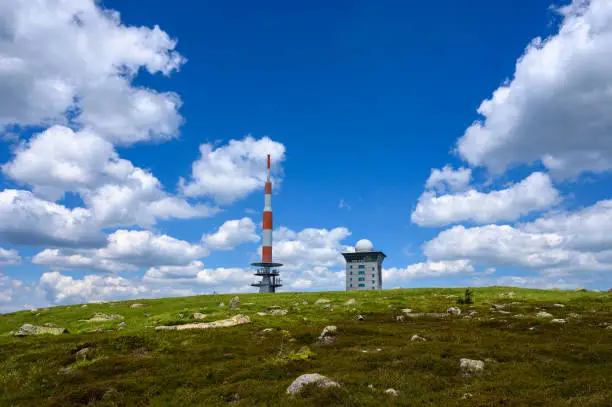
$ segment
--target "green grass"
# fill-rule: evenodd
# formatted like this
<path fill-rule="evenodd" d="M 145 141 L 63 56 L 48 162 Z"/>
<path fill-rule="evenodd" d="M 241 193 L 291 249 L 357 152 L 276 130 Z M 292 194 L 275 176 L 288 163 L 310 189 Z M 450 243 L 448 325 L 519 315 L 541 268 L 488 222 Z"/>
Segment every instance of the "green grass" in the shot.
<path fill-rule="evenodd" d="M 612 293 L 532 290 L 503 287 L 474 288 L 474 305 L 458 305 L 464 311 L 460 317 L 394 320 L 405 307 L 417 312 L 442 312 L 456 304 L 456 297 L 463 294 L 464 289 L 410 289 L 362 292 L 239 294 L 242 305 L 237 312 L 226 307 L 232 295 L 212 295 L 178 298 L 53 307 L 49 309 L 0 315 L 0 406 L 9 406 L 263 406 L 492 406 L 612 406 L 612 329 L 605 329 L 601 323 L 612 323 Z M 240 313 L 248 315 L 253 323 L 230 328 L 155 332 L 153 326 L 191 322 L 194 311 L 210 315 L 204 321 L 222 319 Z M 291 399 L 284 394 L 287 387 L 299 374 L 320 373 L 342 384 L 341 389 L 306 389 L 300 398 Z M 68 335 L 15 338 L 8 333 L 25 323 L 40 325 L 49 322 L 68 329 Z M 459 358 L 485 359 L 484 373 L 468 377 L 460 374 Z M 315 343 L 324 326 L 334 324 L 340 330 L 335 344 L 322 346 Z M 119 330 L 120 320 L 109 322 L 85 322 L 95 312 L 122 314 L 127 326 Z M 277 304 L 291 312 L 285 316 L 259 316 L 255 313 Z M 539 308 L 569 322 L 562 325 L 534 318 Z M 511 315 L 489 312 L 490 303 L 509 304 L 517 300 L 520 304 L 507 307 Z M 313 304 L 319 297 L 332 300 L 332 312 Z M 92 350 L 84 361 L 75 353 L 86 346 Z M 382 393 L 389 387 L 400 391 L 397 399 Z M 426 337 L 427 342 L 410 342 L 413 333 Z M 478 311 L 473 319 L 462 318 L 469 309 Z M 349 298 L 357 299 L 356 305 L 343 306 Z M 515 292 L 514 298 L 500 297 L 500 293 Z M 129 308 L 132 303 L 147 304 L 144 308 Z M 89 333 L 96 328 L 106 328 L 106 333 Z M 553 303 L 564 303 L 565 308 L 551 308 Z M 460 398 L 466 393 L 474 395 L 469 401 Z M 363 314 L 366 321 L 356 321 L 356 314 Z M 567 318 L 570 313 L 580 314 L 580 318 Z M 272 332 L 260 333 L 262 329 L 272 327 Z M 294 306 L 306 299 L 310 304 Z"/>

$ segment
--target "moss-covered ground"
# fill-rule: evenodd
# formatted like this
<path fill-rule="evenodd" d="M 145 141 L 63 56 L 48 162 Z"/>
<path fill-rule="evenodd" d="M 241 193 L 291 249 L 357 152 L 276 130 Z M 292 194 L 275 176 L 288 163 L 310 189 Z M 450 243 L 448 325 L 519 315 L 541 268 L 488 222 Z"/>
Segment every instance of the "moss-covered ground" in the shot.
<path fill-rule="evenodd" d="M 455 304 L 463 289 L 403 289 L 382 291 L 261 294 L 242 294 L 240 309 L 232 311 L 227 306 L 233 295 L 216 295 L 64 306 L 0 315 L 0 406 L 322 406 L 333 405 L 360 406 L 612 406 L 612 331 L 604 325 L 612 322 L 612 293 L 532 290 L 503 287 L 474 288 L 474 305 Z M 192 322 L 194 312 L 209 314 L 203 321 L 220 320 L 239 313 L 248 315 L 252 323 L 235 327 L 204 330 L 155 331 L 154 326 Z M 299 398 L 289 398 L 284 391 L 299 374 L 319 373 L 342 384 L 342 388 L 323 390 L 308 387 Z M 52 323 L 70 332 L 59 336 L 14 337 L 8 333 L 25 323 L 37 325 Z M 458 316 L 396 319 L 406 307 L 415 312 L 445 312 L 449 306 L 458 306 L 463 312 Z M 484 373 L 470 376 L 460 374 L 459 358 L 485 360 Z M 317 345 L 317 336 L 326 325 L 336 325 L 339 332 L 335 344 Z M 126 319 L 107 322 L 87 322 L 94 312 L 123 315 Z M 285 316 L 260 316 L 256 314 L 275 304 L 290 312 Z M 568 321 L 560 325 L 534 316 L 541 310 Z M 492 304 L 506 304 L 506 314 L 490 311 Z M 321 297 L 331 300 L 331 310 L 314 302 Z M 415 333 L 427 338 L 426 342 L 409 341 Z M 383 394 L 386 388 L 397 389 L 399 397 Z M 83 357 L 75 353 L 89 347 L 89 353 Z M 477 312 L 472 318 L 463 318 L 471 309 Z M 146 304 L 140 308 L 130 308 L 133 303 Z M 343 305 L 353 297 L 355 305 Z M 366 320 L 355 319 L 360 313 Z M 552 307 L 557 302 L 566 307 Z M 102 327 L 103 332 L 90 332 Z M 503 295 L 513 291 L 514 297 Z"/>

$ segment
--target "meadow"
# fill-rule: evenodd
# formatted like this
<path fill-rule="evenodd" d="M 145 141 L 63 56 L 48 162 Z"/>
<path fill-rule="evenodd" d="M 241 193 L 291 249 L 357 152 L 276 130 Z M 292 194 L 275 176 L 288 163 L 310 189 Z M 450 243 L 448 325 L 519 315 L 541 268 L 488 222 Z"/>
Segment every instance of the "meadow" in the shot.
<path fill-rule="evenodd" d="M 466 289 L 403 289 L 357 292 L 316 292 L 238 295 L 241 304 L 234 310 L 228 304 L 235 295 L 214 295 L 63 306 L 0 315 L 0 406 L 390 406 L 612 406 L 612 293 L 490 287 L 473 289 L 473 304 L 456 304 Z M 171 331 L 155 331 L 156 326 L 220 320 L 239 314 L 248 316 L 251 323 L 224 328 Z M 286 389 L 300 374 L 319 373 L 338 383 L 340 387 L 322 389 L 311 385 L 294 398 L 286 394 Z M 68 329 L 65 334 L 16 337 L 10 333 L 26 323 L 36 325 L 51 324 Z M 460 367 L 460 358 L 483 360 L 483 372 L 466 374 Z M 328 324 L 338 327 L 334 343 L 321 344 L 317 338 Z M 461 315 L 409 317 L 407 313 L 445 313 L 449 307 L 460 307 Z M 124 319 L 96 322 L 88 321 L 94 313 L 119 314 Z M 257 315 L 272 309 L 288 310 L 286 315 Z M 207 315 L 203 320 L 193 320 L 194 312 Z M 551 313 L 551 318 L 536 317 L 537 312 Z M 397 396 L 385 393 L 389 387 L 397 391 Z M 320 299 L 329 299 L 330 303 L 314 303 Z M 417 334 L 425 340 L 410 340 Z"/>

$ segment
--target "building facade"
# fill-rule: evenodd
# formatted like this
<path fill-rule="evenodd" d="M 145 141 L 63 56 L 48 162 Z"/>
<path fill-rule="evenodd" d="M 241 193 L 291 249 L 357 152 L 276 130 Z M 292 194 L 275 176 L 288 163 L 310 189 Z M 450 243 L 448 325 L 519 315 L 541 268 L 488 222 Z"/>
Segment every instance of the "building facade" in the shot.
<path fill-rule="evenodd" d="M 374 250 L 371 242 L 362 240 L 358 242 L 355 248 L 355 252 L 343 253 L 342 254 L 346 261 L 346 291 L 359 290 L 382 290 L 382 265 L 383 261 L 386 256 L 383 252 Z"/>

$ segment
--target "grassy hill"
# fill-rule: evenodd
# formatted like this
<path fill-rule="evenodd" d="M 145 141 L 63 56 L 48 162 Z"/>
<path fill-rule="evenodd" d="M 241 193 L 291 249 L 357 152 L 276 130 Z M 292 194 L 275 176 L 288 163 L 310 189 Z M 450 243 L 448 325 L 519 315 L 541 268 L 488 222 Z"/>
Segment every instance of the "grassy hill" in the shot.
<path fill-rule="evenodd" d="M 405 289 L 365 292 L 338 292 L 263 294 L 241 294 L 239 310 L 230 310 L 228 304 L 233 295 L 215 295 L 66 306 L 0 315 L 0 406 L 66 406 L 79 405 L 112 406 L 310 406 L 340 405 L 355 406 L 493 406 L 612 406 L 612 330 L 605 327 L 612 322 L 612 293 L 531 290 L 505 287 L 474 288 L 474 305 L 456 305 L 457 296 L 463 295 L 463 289 Z M 154 326 L 190 323 L 196 311 L 208 315 L 202 322 L 224 319 L 240 313 L 249 316 L 251 323 L 227 328 L 169 331 L 155 331 Z M 299 397 L 291 398 L 284 393 L 293 380 L 304 373 L 320 373 L 341 384 L 340 388 L 320 389 L 309 386 Z M 41 326 L 47 322 L 68 329 L 68 333 L 56 336 L 46 335 L 16 337 L 9 334 L 25 323 Z M 462 309 L 460 316 L 408 318 L 401 309 L 410 308 L 412 312 L 443 313 L 453 305 Z M 461 357 L 485 361 L 483 372 L 465 376 L 459 367 Z M 316 340 L 326 325 L 337 325 L 336 343 L 322 345 Z M 124 320 L 87 322 L 95 312 L 122 315 Z M 274 305 L 289 311 L 285 316 L 257 315 Z M 553 323 L 550 318 L 536 318 L 542 310 L 567 323 Z M 319 298 L 331 299 L 331 307 L 324 309 L 327 304 L 314 304 Z M 383 393 L 390 387 L 400 392 L 396 397 Z M 491 303 L 505 306 L 499 311 L 491 310 Z M 416 333 L 427 341 L 410 341 Z M 354 305 L 344 305 L 349 298 L 356 300 Z M 88 347 L 86 356 L 76 353 Z M 133 303 L 145 304 L 138 308 L 130 308 Z"/>

